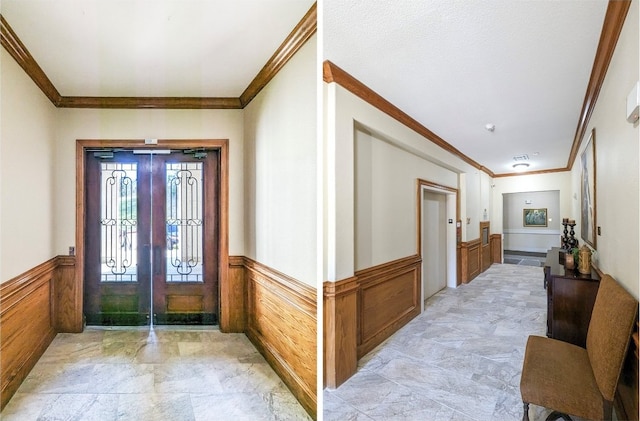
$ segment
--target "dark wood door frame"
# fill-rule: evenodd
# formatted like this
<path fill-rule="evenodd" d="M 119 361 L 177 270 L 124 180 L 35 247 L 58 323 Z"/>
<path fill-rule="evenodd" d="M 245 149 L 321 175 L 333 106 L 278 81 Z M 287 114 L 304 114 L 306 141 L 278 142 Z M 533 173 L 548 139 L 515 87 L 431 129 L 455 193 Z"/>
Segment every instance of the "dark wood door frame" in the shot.
<path fill-rule="evenodd" d="M 219 323 L 221 331 L 228 331 L 230 324 L 229 316 L 231 301 L 231 294 L 228 277 L 229 259 L 228 239 L 229 235 L 228 223 L 229 209 L 229 148 L 227 139 L 188 140 L 171 140 L 159 139 L 155 145 L 146 145 L 144 139 L 122 140 L 92 139 L 78 139 L 76 143 L 76 234 L 75 238 L 76 258 L 74 293 L 74 331 L 79 332 L 83 331 L 83 307 L 85 215 L 86 206 L 85 199 L 85 154 L 87 149 L 102 148 L 172 149 L 212 148 L 220 150 L 220 198 L 219 241 L 218 247 L 219 253 L 219 271 L 218 275 L 219 283 Z"/>

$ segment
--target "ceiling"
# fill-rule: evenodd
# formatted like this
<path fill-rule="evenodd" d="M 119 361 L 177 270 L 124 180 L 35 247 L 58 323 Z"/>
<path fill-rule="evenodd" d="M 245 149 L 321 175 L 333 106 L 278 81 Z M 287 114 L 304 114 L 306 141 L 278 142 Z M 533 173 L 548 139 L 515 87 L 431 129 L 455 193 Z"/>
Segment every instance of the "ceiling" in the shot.
<path fill-rule="evenodd" d="M 404 0 L 385 1 L 377 0 L 325 0 L 323 4 L 324 57 L 370 88 L 464 154 L 496 174 L 514 173 L 515 156 L 528 155 L 529 171 L 566 168 L 591 73 L 607 6 L 607 0 L 548 1 L 532 0 L 432 0 L 426 1 Z M 485 130 L 487 124 L 495 125 L 494 131 Z"/>
<path fill-rule="evenodd" d="M 0 12 L 62 96 L 140 97 L 239 97 L 313 4 L 312 0 L 2 0 Z"/>
<path fill-rule="evenodd" d="M 462 153 L 497 175 L 513 173 L 514 157 L 528 156 L 529 172 L 566 168 L 579 119 L 607 6 L 607 0 L 494 0 L 490 2 L 478 0 L 325 0 L 321 3 L 324 52 L 323 56 L 369 87 Z M 0 12 L 62 96 L 75 97 L 239 97 L 314 3 L 309 0 L 2 0 Z M 495 124 L 495 131 L 485 130 L 487 124 Z"/>

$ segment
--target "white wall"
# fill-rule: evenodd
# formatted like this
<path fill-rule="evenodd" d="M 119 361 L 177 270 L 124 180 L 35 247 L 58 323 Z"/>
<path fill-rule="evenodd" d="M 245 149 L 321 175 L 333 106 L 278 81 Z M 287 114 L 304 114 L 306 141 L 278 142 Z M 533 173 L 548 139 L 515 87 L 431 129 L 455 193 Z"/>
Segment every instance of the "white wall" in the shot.
<path fill-rule="evenodd" d="M 59 109 L 56 115 L 57 122 L 55 164 L 55 193 L 56 197 L 55 216 L 55 254 L 67 254 L 69 246 L 75 245 L 75 203 L 76 199 L 75 182 L 75 148 L 77 139 L 143 139 L 148 138 L 171 139 L 229 139 L 229 254 L 234 255 L 244 255 L 243 232 L 243 171 L 242 110 L 120 110 L 98 109 Z"/>
<path fill-rule="evenodd" d="M 361 208 L 355 204 L 356 180 L 357 146 L 359 138 L 373 140 L 375 145 L 371 153 L 371 171 L 384 187 L 378 202 L 399 199 L 401 203 L 385 204 L 383 208 L 373 210 L 372 218 L 376 218 L 376 229 L 385 232 L 372 232 L 373 249 L 377 254 L 370 259 L 372 264 L 381 263 L 416 253 L 416 178 L 420 177 L 445 186 L 466 190 L 479 191 L 483 181 L 477 170 L 459 158 L 439 147 L 335 83 L 324 84 L 324 123 L 325 127 L 323 143 L 324 185 L 324 228 L 325 256 L 323 272 L 324 280 L 335 281 L 352 276 L 357 267 L 362 268 L 360 262 L 356 265 L 356 239 L 354 234 L 357 222 L 356 210 Z M 481 196 L 469 201 L 461 194 L 461 208 L 471 215 L 480 215 Z M 465 189 L 466 178 L 458 174 L 475 173 L 469 178 L 474 185 Z M 389 207 L 402 207 L 401 214 L 395 215 Z M 393 159 L 388 159 L 376 149 L 394 155 Z M 390 163 L 387 167 L 373 165 L 376 161 Z M 478 238 L 479 227 L 470 230 Z M 365 239 L 365 234 L 360 233 L 358 238 Z M 366 191 L 366 187 L 360 185 L 359 190 Z M 463 231 L 463 240 L 469 234 Z M 474 216 L 476 226 L 480 221 Z M 360 166 L 366 170 L 361 161 Z"/>
<path fill-rule="evenodd" d="M 492 225 L 495 225 L 495 232 L 502 233 L 506 227 L 503 226 L 503 211 L 504 207 L 503 198 L 504 194 L 527 192 L 550 191 L 559 190 L 559 208 L 558 213 L 563 217 L 567 217 L 578 220 L 578 215 L 574 214 L 573 205 L 574 199 L 571 184 L 571 173 L 567 171 L 563 172 L 507 177 L 498 177 L 493 180 L 492 197 L 493 204 L 492 205 L 493 212 L 492 221 Z"/>
<path fill-rule="evenodd" d="M 432 180 L 447 180 L 455 184 L 455 174 L 424 159 L 400 148 L 395 144 L 368 133 L 363 129 L 355 128 L 355 201 L 354 205 L 355 217 L 355 269 L 359 270 L 419 253 L 416 242 L 417 234 L 417 179 Z"/>
<path fill-rule="evenodd" d="M 1 49 L 0 57 L 1 71 L 0 166 L 0 282 L 4 282 L 53 257 L 57 254 L 54 250 L 54 204 L 55 200 L 53 184 L 55 160 L 54 156 L 55 108 L 48 99 L 5 50 Z"/>
<path fill-rule="evenodd" d="M 639 295 L 640 267 L 639 257 L 640 253 L 639 152 L 639 125 L 626 122 L 626 99 L 634 84 L 640 79 L 639 60 L 639 4 L 635 0 L 631 5 L 594 110 L 588 125 L 588 129 L 572 168 L 571 177 L 572 190 L 578 200 L 572 201 L 574 216 L 580 227 L 580 155 L 586 145 L 592 128 L 596 128 L 596 207 L 597 217 L 596 224 L 602 228 L 602 235 L 597 237 L 597 251 L 594 256 L 596 264 L 604 272 L 610 274 L 625 286 L 637 299 Z"/>
<path fill-rule="evenodd" d="M 503 204 L 504 208 L 503 219 L 503 246 L 504 250 L 512 250 L 534 252 L 545 252 L 551 248 L 560 246 L 560 237 L 562 232 L 560 223 L 563 217 L 560 213 L 560 193 L 557 189 L 553 191 L 543 191 L 520 193 L 507 193 L 503 195 Z M 524 227 L 523 222 L 523 209 L 547 208 L 547 227 Z"/>
<path fill-rule="evenodd" d="M 245 109 L 244 127 L 245 147 L 245 255 L 310 285 L 318 285 L 317 243 L 317 94 L 316 35 L 306 43 L 276 76 Z"/>

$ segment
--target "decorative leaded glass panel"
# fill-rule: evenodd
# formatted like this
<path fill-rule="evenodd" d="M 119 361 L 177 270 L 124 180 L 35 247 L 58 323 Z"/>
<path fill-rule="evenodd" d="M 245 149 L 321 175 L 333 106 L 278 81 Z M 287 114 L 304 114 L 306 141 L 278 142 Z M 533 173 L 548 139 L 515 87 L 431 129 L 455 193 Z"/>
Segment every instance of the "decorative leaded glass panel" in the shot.
<path fill-rule="evenodd" d="M 101 264 L 101 282 L 137 282 L 137 228 L 138 224 L 137 215 L 137 163 L 106 163 L 102 162 L 101 167 L 101 217 L 100 221 L 101 231 L 101 250 L 100 254 Z"/>
<path fill-rule="evenodd" d="M 203 238 L 203 164 L 199 162 L 191 163 L 166 163 L 166 217 L 167 255 L 166 278 L 167 282 L 203 282 L 202 274 Z"/>

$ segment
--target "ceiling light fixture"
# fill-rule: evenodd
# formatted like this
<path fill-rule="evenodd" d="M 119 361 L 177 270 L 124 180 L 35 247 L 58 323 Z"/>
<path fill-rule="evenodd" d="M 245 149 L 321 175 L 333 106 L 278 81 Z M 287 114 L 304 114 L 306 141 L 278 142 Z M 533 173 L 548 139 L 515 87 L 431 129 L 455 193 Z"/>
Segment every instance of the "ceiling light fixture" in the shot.
<path fill-rule="evenodd" d="M 514 170 L 519 172 L 524 171 L 531 165 L 529 163 L 525 163 L 521 162 L 519 163 L 513 164 L 513 166 L 512 166 Z"/>
<path fill-rule="evenodd" d="M 490 132 L 494 132 L 495 128 L 495 125 L 490 123 L 489 123 L 485 125 L 485 129 Z"/>

